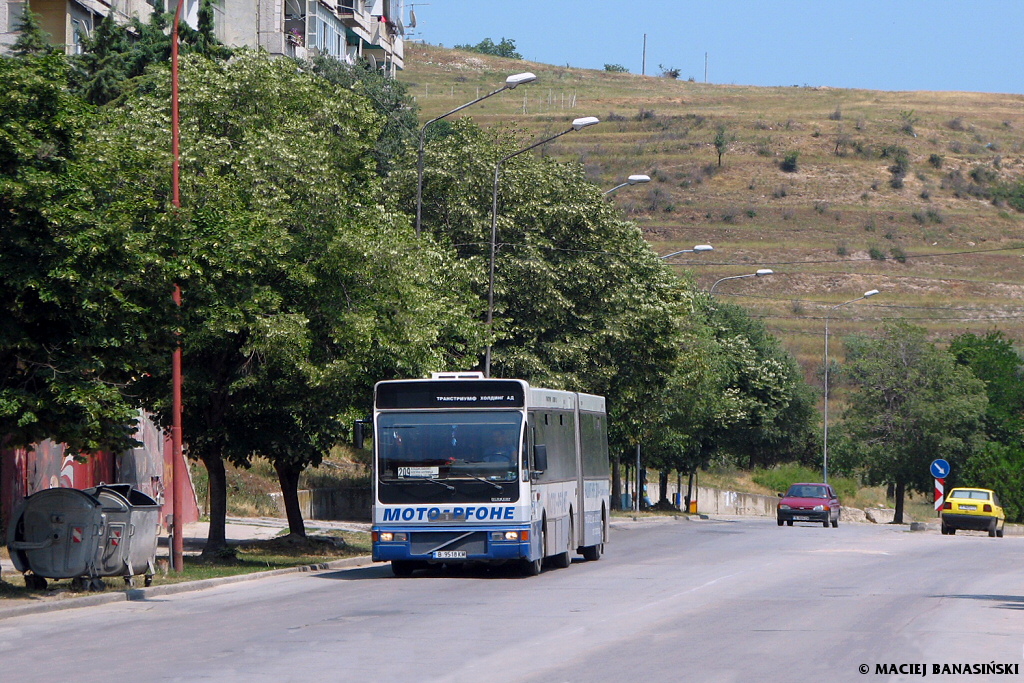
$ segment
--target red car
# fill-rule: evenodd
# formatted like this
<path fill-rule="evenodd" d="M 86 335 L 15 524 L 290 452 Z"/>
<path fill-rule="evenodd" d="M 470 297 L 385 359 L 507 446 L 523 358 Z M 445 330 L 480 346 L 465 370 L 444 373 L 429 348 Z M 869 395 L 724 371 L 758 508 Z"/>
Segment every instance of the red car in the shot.
<path fill-rule="evenodd" d="M 839 498 L 830 484 L 823 483 L 797 483 L 792 485 L 779 502 L 777 508 L 777 522 L 780 527 L 785 523 L 791 527 L 795 521 L 812 522 L 821 522 L 824 527 L 838 527 L 841 509 Z"/>

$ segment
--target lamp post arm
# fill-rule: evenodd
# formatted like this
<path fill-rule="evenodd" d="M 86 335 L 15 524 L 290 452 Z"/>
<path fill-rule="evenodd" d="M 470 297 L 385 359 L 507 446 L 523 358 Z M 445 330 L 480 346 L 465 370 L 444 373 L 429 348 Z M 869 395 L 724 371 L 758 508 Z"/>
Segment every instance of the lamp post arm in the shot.
<path fill-rule="evenodd" d="M 421 233 L 422 203 L 422 192 L 424 165 L 425 134 L 428 127 L 440 120 L 511 88 L 507 84 L 499 88 L 432 119 L 428 120 L 422 127 L 419 136 L 417 166 L 417 192 L 415 232 L 418 238 Z"/>
<path fill-rule="evenodd" d="M 607 195 L 617 190 L 631 184 L 628 182 L 624 182 L 602 193 L 603 195 Z"/>
<path fill-rule="evenodd" d="M 501 169 L 504 162 L 568 133 L 572 132 L 576 129 L 571 127 L 566 130 L 537 142 L 525 148 L 501 158 L 496 163 L 493 182 L 492 197 L 492 211 L 490 249 L 488 289 L 488 306 L 486 322 L 488 334 L 492 333 L 493 325 L 494 297 L 494 283 L 497 240 L 497 217 L 499 184 Z M 484 376 L 490 378 L 492 344 L 488 342 L 485 352 L 484 365 Z"/>
<path fill-rule="evenodd" d="M 709 296 L 713 295 L 714 291 L 718 284 L 722 282 L 727 280 L 738 279 L 746 278 L 755 276 L 753 274 L 743 274 L 745 275 L 730 276 L 722 278 L 716 281 L 712 286 L 709 291 Z"/>

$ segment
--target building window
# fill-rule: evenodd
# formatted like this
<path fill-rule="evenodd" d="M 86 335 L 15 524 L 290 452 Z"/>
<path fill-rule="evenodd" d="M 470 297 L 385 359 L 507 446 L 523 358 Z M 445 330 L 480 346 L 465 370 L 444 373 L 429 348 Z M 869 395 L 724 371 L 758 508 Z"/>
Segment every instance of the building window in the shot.
<path fill-rule="evenodd" d="M 16 32 L 20 30 L 21 25 L 24 12 L 24 2 L 11 2 L 8 6 L 8 32 Z"/>

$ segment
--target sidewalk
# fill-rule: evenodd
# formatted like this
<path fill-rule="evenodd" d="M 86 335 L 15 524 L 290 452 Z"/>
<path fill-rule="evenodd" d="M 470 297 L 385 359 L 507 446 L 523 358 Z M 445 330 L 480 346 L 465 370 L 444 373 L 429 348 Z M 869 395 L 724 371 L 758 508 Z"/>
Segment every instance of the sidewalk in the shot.
<path fill-rule="evenodd" d="M 145 600 L 157 596 L 200 590 L 220 585 L 263 578 L 280 574 L 341 569 L 368 565 L 372 563 L 368 555 L 332 561 L 310 566 L 304 566 L 143 588 L 84 594 L 62 591 L 55 595 L 0 600 L 0 621 L 8 617 L 119 602 Z M 275 518 L 227 518 L 226 536 L 229 545 L 272 538 L 287 532 L 287 520 Z M 197 522 L 185 525 L 183 532 L 185 555 L 198 555 L 204 547 L 209 529 L 209 522 Z M 313 536 L 319 532 L 332 530 L 353 531 L 369 531 L 372 524 L 357 522 L 305 521 L 306 533 Z M 169 558 L 168 536 L 163 535 L 158 539 L 157 558 Z M 0 557 L 0 569 L 4 578 L 17 573 L 12 561 Z"/>
<path fill-rule="evenodd" d="M 226 521 L 225 534 L 229 545 L 248 541 L 269 539 L 287 533 L 288 525 L 285 519 L 268 517 L 252 518 L 242 518 L 228 517 Z M 197 522 L 186 524 L 183 532 L 185 554 L 195 554 L 200 552 L 205 544 L 209 530 L 209 522 Z M 371 523 L 312 520 L 305 520 L 305 527 L 307 534 L 314 535 L 318 532 L 335 530 L 359 532 L 369 532 Z M 157 552 L 158 557 L 168 557 L 168 537 L 165 535 L 160 537 L 160 546 Z"/>

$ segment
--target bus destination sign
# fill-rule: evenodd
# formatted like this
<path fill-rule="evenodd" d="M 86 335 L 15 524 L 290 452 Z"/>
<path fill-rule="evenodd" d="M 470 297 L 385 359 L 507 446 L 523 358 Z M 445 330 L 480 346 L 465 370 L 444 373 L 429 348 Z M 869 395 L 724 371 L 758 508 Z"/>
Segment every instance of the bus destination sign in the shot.
<path fill-rule="evenodd" d="M 519 381 L 501 380 L 425 381 L 407 381 L 384 382 L 377 386 L 376 402 L 378 409 L 439 408 L 494 408 L 499 407 L 520 408 L 525 405 L 524 387 Z"/>

